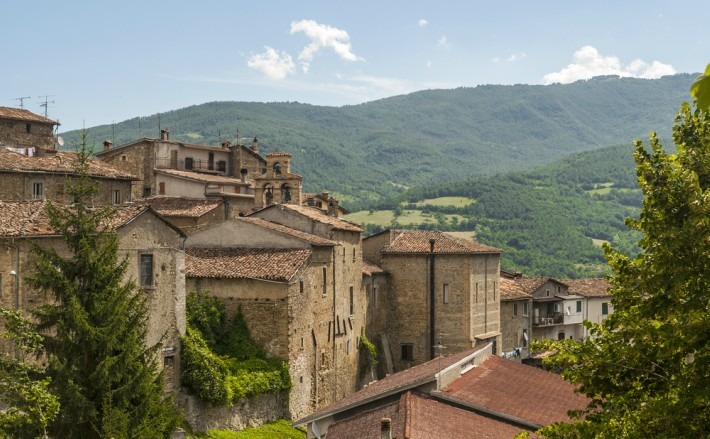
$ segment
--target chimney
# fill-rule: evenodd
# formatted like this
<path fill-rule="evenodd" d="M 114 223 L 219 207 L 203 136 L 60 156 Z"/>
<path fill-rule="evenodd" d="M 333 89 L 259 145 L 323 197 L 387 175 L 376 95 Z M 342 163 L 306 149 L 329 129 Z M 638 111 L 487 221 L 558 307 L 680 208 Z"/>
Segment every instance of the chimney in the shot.
<path fill-rule="evenodd" d="M 108 150 L 112 149 L 113 144 L 112 141 L 108 140 L 103 141 L 104 151 L 108 151 Z"/>
<path fill-rule="evenodd" d="M 252 144 L 250 147 L 251 150 L 257 153 L 259 153 L 259 150 L 258 141 L 257 137 L 254 137 Z"/>
<path fill-rule="evenodd" d="M 240 172 L 241 176 L 241 180 L 242 182 L 246 182 L 246 181 L 248 170 L 247 168 L 241 168 Z"/>
<path fill-rule="evenodd" d="M 391 418 L 382 418 L 380 422 L 381 439 L 392 439 L 391 428 Z"/>
<path fill-rule="evenodd" d="M 231 143 L 228 141 L 223 141 L 221 144 L 222 148 L 225 148 L 226 149 L 230 147 Z"/>
<path fill-rule="evenodd" d="M 169 130 L 167 129 L 161 129 L 160 136 L 160 140 L 164 140 L 165 141 L 169 140 Z"/>
<path fill-rule="evenodd" d="M 330 199 L 329 198 L 329 193 L 325 191 L 323 192 L 322 193 L 322 197 L 326 200 Z"/>
<path fill-rule="evenodd" d="M 315 197 L 310 197 L 306 199 L 307 206 L 313 207 L 314 205 L 315 207 Z"/>
<path fill-rule="evenodd" d="M 336 219 L 339 215 L 339 204 L 337 199 L 331 196 L 328 200 L 328 209 L 327 214 L 330 216 L 336 217 Z"/>

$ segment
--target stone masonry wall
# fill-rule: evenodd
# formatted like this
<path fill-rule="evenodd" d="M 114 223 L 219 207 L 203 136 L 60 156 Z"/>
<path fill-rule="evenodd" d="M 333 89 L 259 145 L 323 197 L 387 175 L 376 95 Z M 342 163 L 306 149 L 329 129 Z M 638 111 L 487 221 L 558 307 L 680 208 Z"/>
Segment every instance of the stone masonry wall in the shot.
<path fill-rule="evenodd" d="M 7 146 L 18 147 L 36 147 L 53 148 L 55 143 L 53 135 L 54 127 L 50 124 L 4 119 L 0 121 L 0 142 Z"/>
<path fill-rule="evenodd" d="M 1 182 L 0 189 L 0 200 L 7 201 L 25 201 L 33 199 L 33 183 L 42 183 L 43 191 L 43 198 L 62 203 L 71 201 L 66 193 L 68 183 L 66 175 L 62 174 L 39 173 L 29 174 L 17 172 L 0 173 Z M 125 180 L 103 179 L 95 179 L 98 184 L 99 190 L 93 200 L 94 205 L 99 206 L 113 205 L 114 191 L 120 191 L 121 202 L 130 201 L 132 182 Z"/>

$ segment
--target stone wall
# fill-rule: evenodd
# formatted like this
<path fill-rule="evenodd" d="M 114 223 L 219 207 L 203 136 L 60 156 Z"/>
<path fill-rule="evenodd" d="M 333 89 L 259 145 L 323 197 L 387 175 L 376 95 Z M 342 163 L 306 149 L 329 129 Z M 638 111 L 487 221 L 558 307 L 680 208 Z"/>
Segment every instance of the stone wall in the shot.
<path fill-rule="evenodd" d="M 66 192 L 68 183 L 66 174 L 39 173 L 1 172 L 0 177 L 2 184 L 0 188 L 0 200 L 7 201 L 22 201 L 33 200 L 33 186 L 36 182 L 42 185 L 42 198 L 61 203 L 67 203 L 71 201 Z M 114 191 L 118 191 L 120 195 L 120 201 L 123 203 L 131 200 L 131 192 L 132 182 L 128 180 L 104 179 L 95 178 L 99 191 L 92 200 L 94 205 L 99 206 L 112 205 L 114 200 Z"/>
<path fill-rule="evenodd" d="M 152 141 L 145 139 L 144 140 L 114 149 L 106 150 L 98 154 L 99 159 L 110 164 L 115 168 L 131 174 L 140 179 L 133 187 L 133 199 L 142 199 L 146 194 L 146 188 L 151 192 L 146 195 L 156 195 L 153 171 L 155 158 L 155 153 Z"/>
<path fill-rule="evenodd" d="M 24 121 L 4 119 L 0 121 L 0 143 L 7 146 L 28 148 L 29 147 L 34 147 L 53 148 L 55 144 L 55 140 L 53 135 L 54 127 L 52 124 L 28 121 Z"/>
<path fill-rule="evenodd" d="M 176 402 L 186 421 L 195 431 L 205 432 L 211 429 L 226 429 L 238 431 L 250 427 L 256 427 L 275 420 L 289 417 L 287 409 L 288 396 L 284 393 L 276 394 L 264 394 L 237 401 L 232 407 L 213 407 L 196 397 L 180 391 L 176 396 Z"/>
<path fill-rule="evenodd" d="M 519 300 L 511 300 L 501 301 L 500 321 L 502 336 L 501 352 L 510 352 L 516 348 L 527 347 L 532 338 L 532 299 L 521 299 Z M 523 309 L 527 303 L 527 314 Z M 524 331 L 527 333 L 527 341 L 525 340 Z"/>

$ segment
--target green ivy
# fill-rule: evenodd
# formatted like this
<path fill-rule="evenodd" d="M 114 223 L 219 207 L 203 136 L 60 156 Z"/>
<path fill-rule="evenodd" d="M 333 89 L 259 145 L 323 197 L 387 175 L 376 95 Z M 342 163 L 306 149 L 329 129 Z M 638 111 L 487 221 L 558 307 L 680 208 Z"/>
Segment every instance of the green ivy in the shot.
<path fill-rule="evenodd" d="M 376 366 L 378 363 L 378 352 L 376 346 L 371 342 L 370 342 L 365 333 L 364 328 L 362 328 L 361 331 L 360 343 L 359 348 L 364 351 L 368 353 L 373 366 Z"/>
<path fill-rule="evenodd" d="M 230 372 L 224 360 L 215 354 L 206 343 L 199 330 L 188 325 L 186 335 L 181 338 L 182 351 L 181 356 L 181 378 L 182 384 L 192 390 L 195 395 L 215 406 L 225 406 L 231 403 L 233 395 L 230 387 L 226 384 Z"/>

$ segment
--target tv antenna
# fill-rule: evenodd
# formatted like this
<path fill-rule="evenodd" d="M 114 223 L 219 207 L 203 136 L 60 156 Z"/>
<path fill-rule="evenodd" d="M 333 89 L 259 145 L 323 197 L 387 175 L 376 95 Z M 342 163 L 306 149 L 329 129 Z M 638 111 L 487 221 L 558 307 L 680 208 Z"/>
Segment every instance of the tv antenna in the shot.
<path fill-rule="evenodd" d="M 12 100 L 16 100 L 20 102 L 20 108 L 24 109 L 24 100 L 27 99 L 31 99 L 31 96 L 24 96 L 26 97 L 21 97 L 15 98 Z"/>
<path fill-rule="evenodd" d="M 56 102 L 54 101 L 49 101 L 48 99 L 49 97 L 53 97 L 55 95 L 45 95 L 43 96 L 39 96 L 37 97 L 41 99 L 44 98 L 44 102 L 40 102 L 40 107 L 44 107 L 44 117 L 48 117 L 48 108 L 50 104 L 54 104 Z"/>

